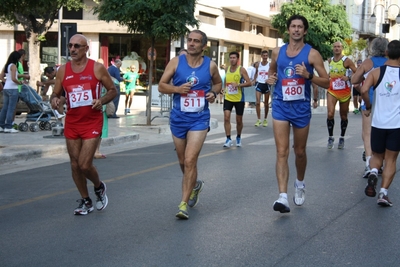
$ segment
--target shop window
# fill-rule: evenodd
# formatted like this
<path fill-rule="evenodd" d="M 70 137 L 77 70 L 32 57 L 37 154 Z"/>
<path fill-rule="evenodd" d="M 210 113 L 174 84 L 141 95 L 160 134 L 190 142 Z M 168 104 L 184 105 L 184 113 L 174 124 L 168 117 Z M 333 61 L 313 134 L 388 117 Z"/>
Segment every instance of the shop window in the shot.
<path fill-rule="evenodd" d="M 100 34 L 100 41 L 101 45 L 100 52 L 100 56 L 105 61 L 105 65 L 110 66 L 114 60 L 118 58 L 122 60 L 123 64 L 121 68 L 121 72 L 125 72 L 127 68 L 130 64 L 135 64 L 141 74 L 140 79 L 140 84 L 145 87 L 148 83 L 148 77 L 150 62 L 147 56 L 147 52 L 151 45 L 150 39 L 145 38 L 141 35 L 137 34 Z M 166 65 L 169 60 L 169 52 L 170 46 L 169 41 L 161 41 L 157 40 L 155 45 L 156 53 L 156 60 L 154 61 L 153 72 L 153 78 L 154 76 L 153 84 L 157 84 L 163 73 Z M 125 63 L 123 62 L 125 57 Z"/>

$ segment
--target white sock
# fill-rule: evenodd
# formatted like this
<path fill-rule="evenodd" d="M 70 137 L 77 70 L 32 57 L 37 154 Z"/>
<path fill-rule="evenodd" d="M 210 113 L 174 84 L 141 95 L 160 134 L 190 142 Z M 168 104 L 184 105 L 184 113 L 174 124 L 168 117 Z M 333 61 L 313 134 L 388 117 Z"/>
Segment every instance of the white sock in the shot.
<path fill-rule="evenodd" d="M 367 156 L 366 159 L 366 166 L 369 167 L 369 163 L 370 163 L 371 156 Z"/>
<path fill-rule="evenodd" d="M 296 180 L 296 184 L 297 188 L 304 188 L 304 181 L 299 181 L 297 178 Z"/>
<path fill-rule="evenodd" d="M 374 172 L 376 175 L 378 173 L 378 169 L 377 168 L 373 168 L 372 167 L 371 172 Z"/>
<path fill-rule="evenodd" d="M 386 197 L 388 193 L 388 189 L 384 188 L 381 188 L 380 191 L 380 193 L 383 193 Z"/>
<path fill-rule="evenodd" d="M 287 193 L 280 193 L 279 196 L 284 198 L 287 199 Z"/>

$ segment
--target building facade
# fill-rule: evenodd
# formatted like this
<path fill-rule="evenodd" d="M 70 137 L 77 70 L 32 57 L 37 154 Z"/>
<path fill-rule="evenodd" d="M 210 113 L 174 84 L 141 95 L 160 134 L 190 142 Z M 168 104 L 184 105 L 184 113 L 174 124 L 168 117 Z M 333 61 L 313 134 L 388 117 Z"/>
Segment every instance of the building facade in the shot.
<path fill-rule="evenodd" d="M 241 55 L 241 64 L 245 67 L 260 59 L 261 49 L 272 50 L 278 43 L 278 32 L 272 28 L 270 15 L 279 12 L 278 5 L 286 1 L 265 1 L 261 3 L 255 0 L 242 1 L 230 0 L 213 1 L 209 0 L 201 0 L 197 3 L 195 15 L 200 22 L 199 29 L 205 32 L 209 37 L 208 46 L 204 54 L 210 56 L 218 65 L 229 63 L 228 56 L 229 52 L 236 51 Z M 51 28 L 45 36 L 45 41 L 41 42 L 40 55 L 42 67 L 65 63 L 67 59 L 61 50 L 61 35 L 63 31 L 61 25 L 67 25 L 76 23 L 76 31 L 83 34 L 88 38 L 89 44 L 88 56 L 93 59 L 103 58 L 106 66 L 110 65 L 115 58 L 126 59 L 126 62 L 136 62 L 143 73 L 148 72 L 149 61 L 147 56 L 151 41 L 138 34 L 127 33 L 127 28 L 121 26 L 114 22 L 99 21 L 92 11 L 96 3 L 91 0 L 83 0 L 87 8 L 76 11 L 61 10 L 59 19 L 55 21 Z M 0 62 L 6 62 L 7 57 L 13 50 L 24 49 L 29 51 L 24 30 L 20 24 L 12 26 L 0 24 L 0 46 L 4 49 L 0 56 Z M 181 40 L 164 41 L 156 40 L 155 83 L 159 80 L 166 65 L 182 46 L 186 47 L 185 38 Z M 29 53 L 24 67 L 28 68 Z"/>

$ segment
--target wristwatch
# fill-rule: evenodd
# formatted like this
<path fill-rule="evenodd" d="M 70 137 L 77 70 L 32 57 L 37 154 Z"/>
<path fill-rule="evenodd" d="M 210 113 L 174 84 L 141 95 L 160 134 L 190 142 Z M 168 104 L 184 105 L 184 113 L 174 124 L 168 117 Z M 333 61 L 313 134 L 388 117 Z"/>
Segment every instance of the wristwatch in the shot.
<path fill-rule="evenodd" d="M 217 93 L 216 92 L 211 90 L 210 93 L 211 91 L 214 95 L 214 99 L 215 98 L 217 97 Z"/>
<path fill-rule="evenodd" d="M 313 73 L 309 73 L 309 77 L 308 80 L 312 80 L 314 75 Z"/>

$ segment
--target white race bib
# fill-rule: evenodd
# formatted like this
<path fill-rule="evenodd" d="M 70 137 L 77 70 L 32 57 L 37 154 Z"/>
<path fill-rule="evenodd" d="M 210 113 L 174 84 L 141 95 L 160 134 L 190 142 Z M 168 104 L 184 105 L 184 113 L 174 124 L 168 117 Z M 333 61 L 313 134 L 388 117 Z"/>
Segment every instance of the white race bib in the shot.
<path fill-rule="evenodd" d="M 230 94 L 238 94 L 238 88 L 236 85 L 236 87 L 231 84 L 232 83 L 228 83 L 227 86 L 227 93 Z"/>
<path fill-rule="evenodd" d="M 70 104 L 70 108 L 74 108 L 86 106 L 91 106 L 93 101 L 93 97 L 91 87 L 89 83 L 84 83 L 86 84 L 68 86 L 68 99 Z"/>
<path fill-rule="evenodd" d="M 336 78 L 331 80 L 332 84 L 332 87 L 330 87 L 334 90 L 341 90 L 346 89 L 346 82 L 344 81 L 340 78 Z"/>
<path fill-rule="evenodd" d="M 205 105 L 205 95 L 204 90 L 191 90 L 186 94 L 181 94 L 180 107 L 181 105 L 181 111 L 186 112 L 199 112 L 203 110 Z"/>
<path fill-rule="evenodd" d="M 304 90 L 305 92 L 305 82 L 304 78 L 293 78 L 291 79 L 283 79 L 282 82 L 282 90 L 283 100 L 286 101 L 304 100 L 305 99 L 305 95 Z"/>
<path fill-rule="evenodd" d="M 260 82 L 265 83 L 266 83 L 266 81 L 268 78 L 268 72 L 266 71 L 259 71 L 259 74 L 258 74 Z"/>

